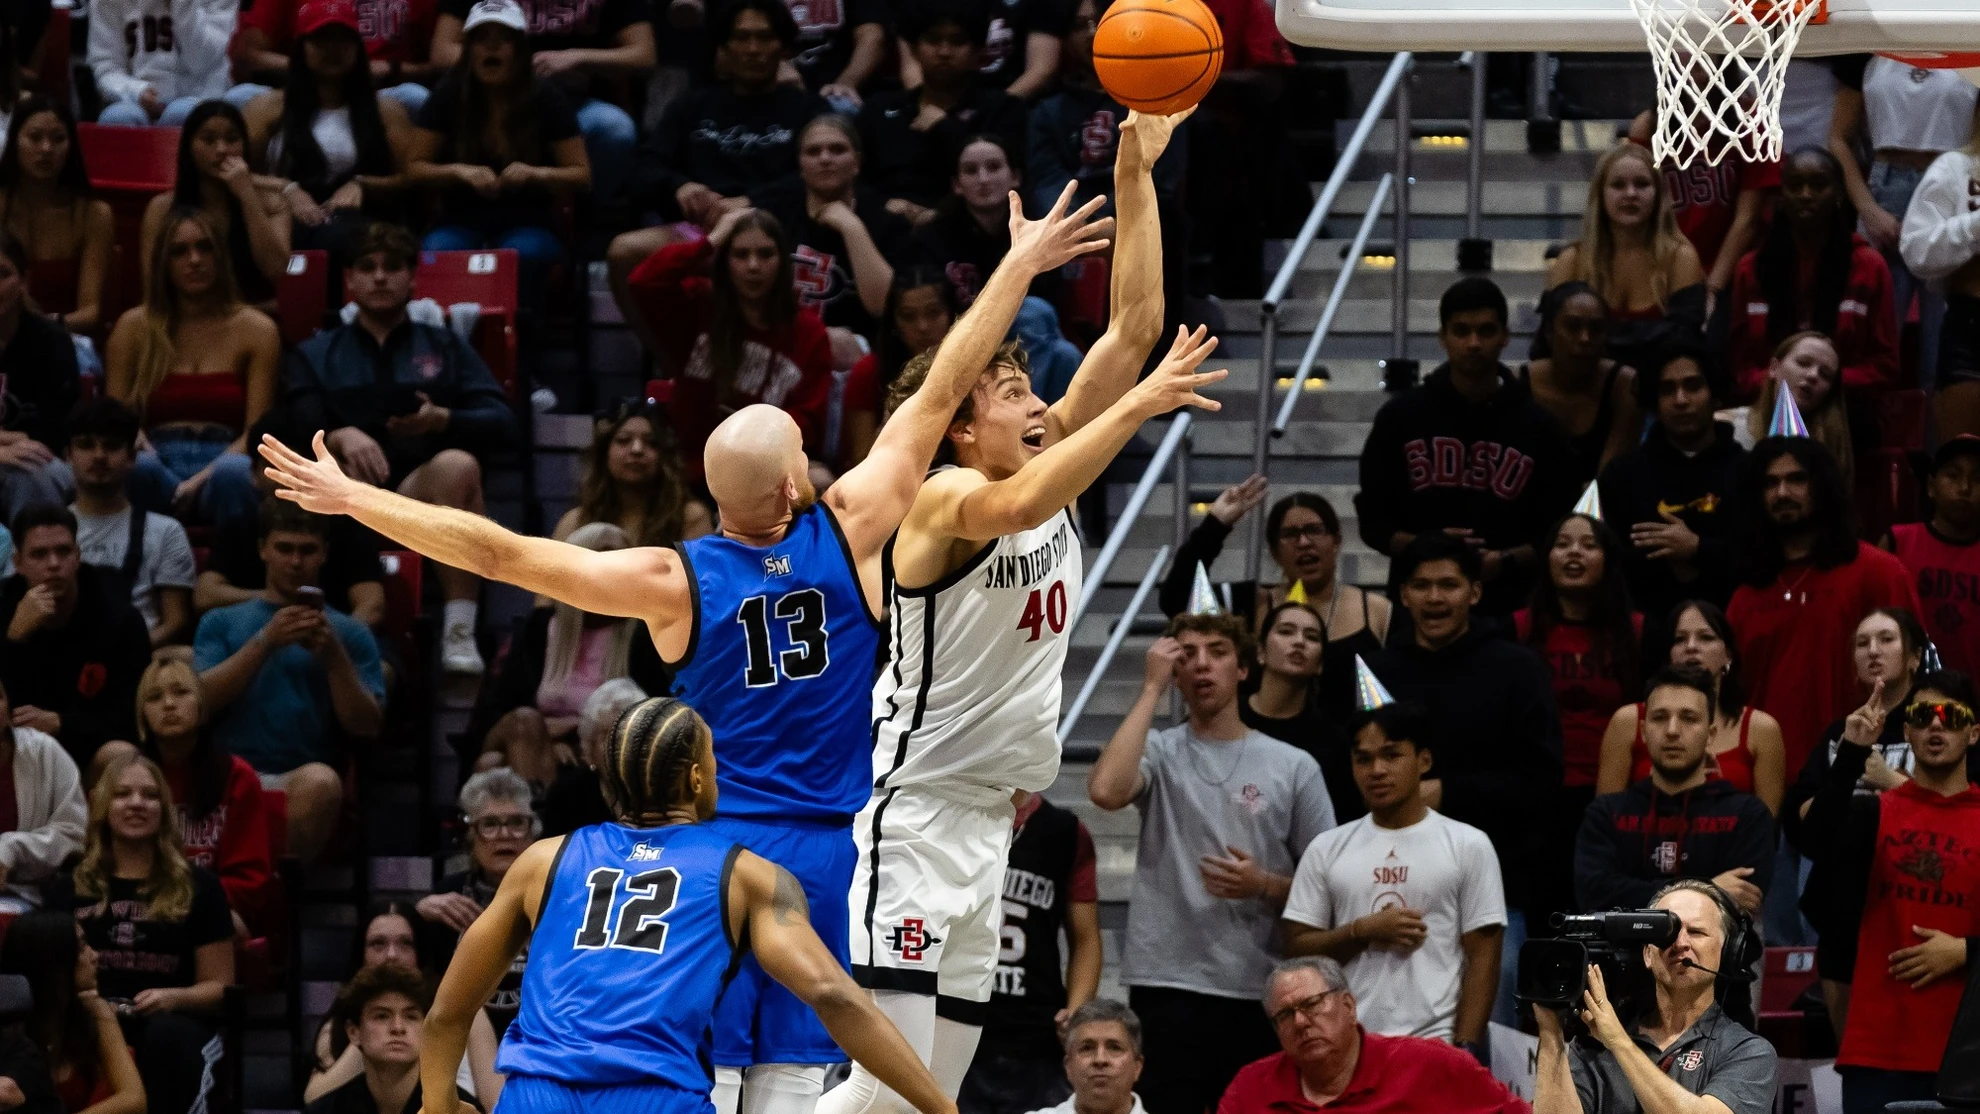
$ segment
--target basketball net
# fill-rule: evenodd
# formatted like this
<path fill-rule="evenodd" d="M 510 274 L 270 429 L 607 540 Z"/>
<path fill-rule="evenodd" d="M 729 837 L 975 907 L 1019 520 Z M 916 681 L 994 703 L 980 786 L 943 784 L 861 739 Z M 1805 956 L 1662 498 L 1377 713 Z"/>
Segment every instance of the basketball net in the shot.
<path fill-rule="evenodd" d="M 1735 157 L 1758 163 L 1780 159 L 1783 146 L 1780 113 L 1788 62 L 1806 25 L 1826 18 L 1825 0 L 1630 0 L 1645 30 L 1658 84 L 1658 121 L 1653 143 L 1654 159 L 1684 167 L 1701 160 L 1710 165 Z"/>

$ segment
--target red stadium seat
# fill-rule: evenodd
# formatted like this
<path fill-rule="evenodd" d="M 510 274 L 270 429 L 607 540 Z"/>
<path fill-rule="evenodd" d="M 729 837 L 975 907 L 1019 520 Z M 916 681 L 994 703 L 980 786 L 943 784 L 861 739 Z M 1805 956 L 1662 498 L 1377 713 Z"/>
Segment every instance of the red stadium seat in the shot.
<path fill-rule="evenodd" d="M 469 302 L 481 304 L 484 315 L 492 310 L 515 311 L 518 305 L 519 256 L 512 248 L 486 251 L 422 251 L 415 279 L 415 297 L 432 298 L 443 306 Z"/>
<path fill-rule="evenodd" d="M 211 552 L 211 546 L 195 546 L 193 551 L 196 573 L 202 573 L 207 570 L 210 562 Z"/>
<path fill-rule="evenodd" d="M 515 400 L 518 359 L 518 341 L 513 315 L 507 311 L 483 312 L 478 321 L 472 338 L 473 346 L 512 402 Z"/>
<path fill-rule="evenodd" d="M 322 327 L 329 295 L 329 252 L 321 250 L 292 252 L 284 274 L 277 283 L 276 296 L 279 310 L 281 335 L 285 344 L 293 346 L 309 338 Z"/>
<path fill-rule="evenodd" d="M 109 294 L 113 309 L 129 308 L 142 302 L 142 250 L 139 240 L 144 211 L 153 196 L 172 188 L 176 175 L 176 162 L 180 131 L 176 128 L 107 126 L 83 122 L 77 126 L 84 164 L 94 189 L 113 209 L 115 243 L 122 255 Z"/>

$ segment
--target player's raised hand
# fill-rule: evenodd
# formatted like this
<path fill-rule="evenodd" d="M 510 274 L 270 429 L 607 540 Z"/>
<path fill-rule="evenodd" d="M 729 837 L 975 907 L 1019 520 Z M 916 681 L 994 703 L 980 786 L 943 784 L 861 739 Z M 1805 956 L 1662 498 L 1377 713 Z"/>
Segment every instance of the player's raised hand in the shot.
<path fill-rule="evenodd" d="M 305 510 L 319 514 L 331 515 L 348 513 L 366 485 L 346 475 L 328 449 L 325 432 L 319 430 L 313 439 L 314 461 L 282 444 L 272 436 L 265 436 L 259 450 L 267 463 L 267 476 L 277 485 L 276 496 L 298 504 Z"/>
<path fill-rule="evenodd" d="M 1053 270 L 1079 256 L 1107 248 L 1113 225 L 1112 218 L 1092 219 L 1106 201 L 1105 195 L 1094 198 L 1076 210 L 1068 212 L 1077 187 L 1075 182 L 1069 182 L 1049 212 L 1041 220 L 1031 221 L 1024 216 L 1021 197 L 1015 190 L 1009 194 L 1011 247 L 1005 258 L 1038 274 Z"/>
<path fill-rule="evenodd" d="M 1120 127 L 1116 161 L 1117 169 L 1131 172 L 1144 172 L 1152 169 L 1166 149 L 1174 133 L 1197 110 L 1195 105 L 1171 116 L 1151 115 L 1131 110 Z"/>
<path fill-rule="evenodd" d="M 1221 409 L 1221 403 L 1197 393 L 1202 389 L 1227 377 L 1228 369 L 1199 372 L 1198 367 L 1217 348 L 1218 340 L 1208 335 L 1207 327 L 1199 326 L 1193 333 L 1179 325 L 1177 336 L 1170 351 L 1155 370 L 1128 392 L 1123 401 L 1134 408 L 1144 419 L 1156 417 L 1186 405 L 1213 411 Z"/>

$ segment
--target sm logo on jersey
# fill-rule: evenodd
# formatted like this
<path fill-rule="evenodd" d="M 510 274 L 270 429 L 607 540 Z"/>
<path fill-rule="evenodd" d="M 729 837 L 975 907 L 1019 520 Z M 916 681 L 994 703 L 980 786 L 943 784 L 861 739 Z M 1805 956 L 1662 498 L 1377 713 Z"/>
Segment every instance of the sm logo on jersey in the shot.
<path fill-rule="evenodd" d="M 628 860 L 634 862 L 645 862 L 658 861 L 661 857 L 662 852 L 661 848 L 651 846 L 642 840 L 632 848 L 628 855 Z"/>
<path fill-rule="evenodd" d="M 927 930 L 923 917 L 907 917 L 892 928 L 888 936 L 888 947 L 904 962 L 920 962 L 924 960 L 926 951 L 942 943 L 941 939 Z"/>
<path fill-rule="evenodd" d="M 774 555 L 764 558 L 764 568 L 766 576 L 782 576 L 789 575 L 792 570 L 790 555 Z"/>

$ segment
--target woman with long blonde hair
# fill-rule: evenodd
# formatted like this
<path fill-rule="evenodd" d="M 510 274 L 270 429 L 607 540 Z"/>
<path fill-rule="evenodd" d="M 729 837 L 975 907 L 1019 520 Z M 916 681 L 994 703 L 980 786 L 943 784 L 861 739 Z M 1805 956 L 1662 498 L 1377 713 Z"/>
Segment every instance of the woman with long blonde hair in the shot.
<path fill-rule="evenodd" d="M 468 727 L 467 738 L 483 740 L 475 768 L 483 770 L 507 766 L 539 788 L 554 781 L 558 766 L 579 762 L 577 731 L 586 699 L 606 681 L 629 676 L 648 693 L 670 690 L 671 678 L 640 621 L 583 612 L 570 605 L 559 603 L 535 609 L 520 625 L 497 677 L 484 690 Z M 576 528 L 565 541 L 600 553 L 630 547 L 625 531 L 609 522 L 595 522 Z"/>
<path fill-rule="evenodd" d="M 234 976 L 233 923 L 219 879 L 185 860 L 168 783 L 157 764 L 142 756 L 125 755 L 112 761 L 92 791 L 83 855 L 74 872 L 77 914 L 88 943 L 102 958 L 98 993 L 118 1008 L 125 1035 L 134 1051 L 152 1114 L 180 1114 L 205 1103 L 212 1074 L 196 1068 L 217 1061 L 221 1044 L 212 1018 Z"/>
<path fill-rule="evenodd" d="M 1548 289 L 1570 281 L 1586 282 L 1609 305 L 1612 318 L 1608 355 L 1630 366 L 1644 366 L 1643 351 L 1674 331 L 1701 331 L 1709 314 L 1704 272 L 1697 252 L 1678 229 L 1662 175 L 1647 148 L 1625 141 L 1604 154 L 1591 177 L 1580 238 L 1565 248 L 1549 267 Z M 1551 355 L 1538 349 L 1546 338 L 1536 338 L 1535 359 Z"/>
<path fill-rule="evenodd" d="M 574 530 L 591 523 L 610 523 L 619 527 L 635 546 L 665 546 L 710 533 L 714 522 L 707 506 L 688 492 L 671 428 L 661 407 L 642 399 L 626 399 L 595 414 L 593 436 L 582 457 L 582 476 L 577 504 L 561 517 L 552 536 L 567 541 Z"/>
<path fill-rule="evenodd" d="M 203 208 L 176 207 L 161 221 L 151 247 L 158 264 L 149 273 L 144 303 L 121 314 L 106 349 L 106 390 L 143 416 L 146 453 L 140 455 L 137 501 L 161 512 L 197 510 L 218 525 L 253 518 L 260 504 L 246 451 L 245 431 L 275 402 L 280 355 L 279 330 L 270 318 L 242 302 L 220 228 Z"/>

